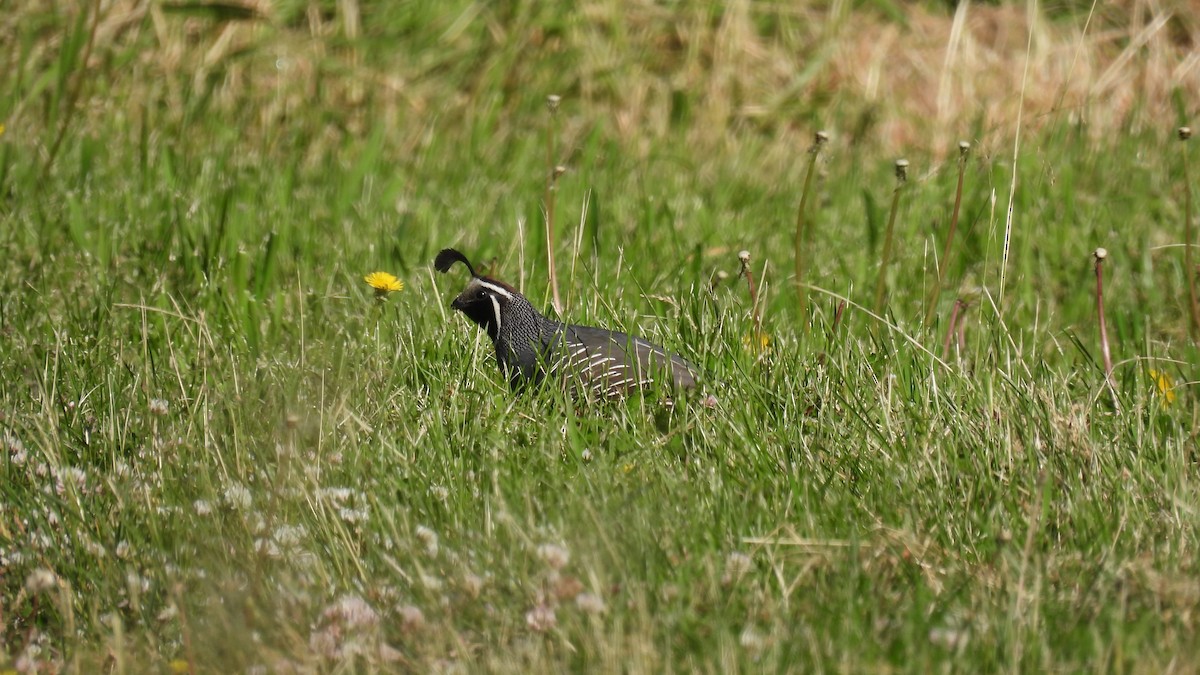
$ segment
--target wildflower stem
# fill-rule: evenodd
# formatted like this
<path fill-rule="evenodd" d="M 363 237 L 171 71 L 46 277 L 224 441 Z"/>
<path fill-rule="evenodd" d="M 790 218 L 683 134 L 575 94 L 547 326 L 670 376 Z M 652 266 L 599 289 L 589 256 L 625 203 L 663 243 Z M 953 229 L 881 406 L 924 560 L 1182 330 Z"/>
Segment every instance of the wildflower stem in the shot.
<path fill-rule="evenodd" d="M 962 140 L 959 144 L 960 153 L 958 165 L 958 174 L 955 199 L 952 214 L 942 255 L 938 262 L 938 270 L 936 279 L 929 299 L 924 323 L 927 327 L 931 325 L 935 312 L 949 262 L 951 248 L 959 219 L 966 164 L 966 159 L 970 149 L 970 144 Z"/>
<path fill-rule="evenodd" d="M 1192 202 L 1190 186 L 1188 153 L 1186 141 L 1191 137 L 1191 128 L 1182 126 L 1178 131 L 1179 139 L 1184 142 L 1182 150 L 1182 164 L 1184 195 L 1184 235 L 1185 277 L 1187 281 L 1189 300 L 1190 321 L 1189 332 L 1194 343 L 1200 331 L 1200 301 L 1198 301 L 1196 283 L 1196 270 L 1194 266 L 1192 249 L 1193 243 L 1193 231 Z"/>
<path fill-rule="evenodd" d="M 808 152 L 809 156 L 805 179 L 797 212 L 795 232 L 794 250 L 795 282 L 798 298 L 798 309 L 800 319 L 806 329 L 809 325 L 806 316 L 806 306 L 807 298 L 803 279 L 805 270 L 808 228 L 806 218 L 806 209 L 811 189 L 812 180 L 818 155 L 823 144 L 829 139 L 826 132 L 821 131 L 816 133 L 814 141 Z"/>
<path fill-rule="evenodd" d="M 741 266 L 741 274 L 747 281 L 752 309 L 752 316 L 754 324 L 754 340 L 759 340 L 761 336 L 761 316 L 756 288 L 750 264 L 750 255 L 749 251 L 743 250 L 738 255 Z"/>
<path fill-rule="evenodd" d="M 1098 317 L 1102 356 L 1104 365 L 1106 382 L 1111 386 L 1111 377 L 1113 366 L 1106 325 L 1103 297 L 1103 278 L 1102 265 L 1107 255 L 1106 249 L 1098 247 L 1094 253 L 1097 294 L 1097 313 Z"/>
<path fill-rule="evenodd" d="M 876 315 L 882 316 L 883 305 L 886 292 L 886 278 L 892 252 L 894 233 L 894 226 L 899 207 L 901 193 L 906 184 L 908 160 L 900 159 L 895 162 L 897 185 L 894 190 L 892 203 L 888 221 L 885 230 L 885 234 L 877 283 L 873 310 Z"/>
<path fill-rule="evenodd" d="M 555 160 L 555 144 L 557 132 L 557 112 L 561 98 L 555 94 L 547 97 L 547 107 L 549 111 L 549 122 L 547 126 L 547 176 L 544 199 L 545 209 L 545 224 L 548 270 L 548 275 L 552 293 L 552 301 L 555 311 L 561 316 L 563 311 L 563 307 L 559 291 L 555 262 L 554 241 L 554 228 L 557 179 L 561 174 Z"/>

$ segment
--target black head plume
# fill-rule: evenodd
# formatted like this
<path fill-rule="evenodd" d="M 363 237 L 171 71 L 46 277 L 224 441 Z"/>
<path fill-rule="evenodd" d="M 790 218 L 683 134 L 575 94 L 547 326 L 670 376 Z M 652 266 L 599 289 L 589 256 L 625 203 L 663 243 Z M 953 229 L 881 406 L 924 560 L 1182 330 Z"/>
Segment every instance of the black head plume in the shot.
<path fill-rule="evenodd" d="M 453 248 L 447 248 L 441 250 L 436 257 L 434 263 L 435 269 L 443 273 L 447 272 L 455 262 L 462 262 L 468 269 L 472 277 L 478 277 L 476 270 L 464 254 Z"/>

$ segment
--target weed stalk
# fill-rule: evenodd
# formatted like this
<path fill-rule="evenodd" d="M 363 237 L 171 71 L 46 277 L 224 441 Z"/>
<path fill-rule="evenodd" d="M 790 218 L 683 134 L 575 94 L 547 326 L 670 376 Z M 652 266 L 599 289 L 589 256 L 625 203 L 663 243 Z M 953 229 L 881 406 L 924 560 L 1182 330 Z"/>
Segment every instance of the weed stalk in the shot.
<path fill-rule="evenodd" d="M 556 271 L 554 245 L 555 204 L 557 181 L 566 168 L 556 164 L 555 145 L 557 133 L 557 115 L 561 98 L 557 95 L 550 95 L 547 99 L 547 108 L 549 112 L 549 122 L 547 126 L 547 177 L 544 197 L 547 257 L 548 261 L 548 275 L 552 293 L 552 303 L 557 314 L 561 316 L 564 308 L 561 300 Z"/>
<path fill-rule="evenodd" d="M 905 159 L 898 159 L 895 163 L 895 175 L 897 179 L 897 185 L 894 190 L 892 203 L 888 221 L 886 227 L 873 309 L 876 315 L 881 316 L 886 292 L 886 278 L 892 252 L 894 235 L 894 226 L 900 203 L 900 197 L 907 180 L 907 169 L 910 163 Z"/>
<path fill-rule="evenodd" d="M 948 265 L 953 241 L 959 219 L 964 181 L 966 162 L 970 149 L 970 143 L 966 141 L 960 141 L 959 148 L 958 174 L 955 199 L 950 222 L 942 255 L 938 262 L 938 273 L 929 300 L 925 318 L 926 327 L 931 326 Z"/>
<path fill-rule="evenodd" d="M 751 303 L 754 329 L 753 341 L 761 341 L 762 336 L 761 325 L 761 315 L 756 288 L 751 268 L 751 258 L 749 250 L 743 250 L 738 253 L 738 258 L 741 266 L 740 273 L 747 281 Z"/>
<path fill-rule="evenodd" d="M 1103 296 L 1103 278 L 1102 265 L 1107 256 L 1107 250 L 1101 247 L 1096 249 L 1094 253 L 1096 280 L 1097 316 L 1098 316 L 1101 350 L 1104 366 L 1106 382 L 1111 386 L 1111 380 L 1113 367 L 1105 319 Z"/>
<path fill-rule="evenodd" d="M 826 131 L 818 131 L 808 151 L 809 159 L 797 214 L 795 230 L 794 251 L 795 281 L 798 298 L 799 317 L 805 328 L 809 325 L 805 315 L 807 298 L 803 280 L 807 256 L 808 236 L 808 230 L 806 218 L 806 210 L 817 160 L 821 147 L 830 139 Z"/>
<path fill-rule="evenodd" d="M 1194 266 L 1192 249 L 1193 243 L 1193 231 L 1192 204 L 1189 173 L 1189 161 L 1186 141 L 1191 138 L 1192 132 L 1190 128 L 1185 126 L 1178 129 L 1178 137 L 1183 142 L 1182 151 L 1182 164 L 1184 195 L 1184 237 L 1185 275 L 1187 282 L 1191 323 L 1189 332 L 1194 343 L 1200 331 L 1200 301 L 1198 301 L 1196 284 L 1195 280 L 1196 270 Z"/>

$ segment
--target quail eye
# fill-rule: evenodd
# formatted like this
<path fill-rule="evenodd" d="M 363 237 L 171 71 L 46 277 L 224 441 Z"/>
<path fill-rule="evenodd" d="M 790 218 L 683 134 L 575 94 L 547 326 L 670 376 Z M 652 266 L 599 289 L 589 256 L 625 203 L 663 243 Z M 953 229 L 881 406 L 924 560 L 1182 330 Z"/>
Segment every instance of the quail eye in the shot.
<path fill-rule="evenodd" d="M 481 300 L 487 298 L 487 291 L 482 289 L 477 292 L 476 297 Z"/>

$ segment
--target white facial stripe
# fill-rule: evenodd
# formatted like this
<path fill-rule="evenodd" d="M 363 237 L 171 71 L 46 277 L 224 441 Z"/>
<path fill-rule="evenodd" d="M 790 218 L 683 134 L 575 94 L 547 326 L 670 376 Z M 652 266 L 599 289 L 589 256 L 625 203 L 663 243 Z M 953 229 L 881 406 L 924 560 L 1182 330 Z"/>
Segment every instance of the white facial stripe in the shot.
<path fill-rule="evenodd" d="M 500 286 L 477 278 L 475 282 L 493 292 L 506 298 L 511 298 L 512 294 L 507 290 Z"/>
<path fill-rule="evenodd" d="M 499 302 L 495 296 L 489 296 L 494 310 L 497 334 L 499 334 L 501 327 L 501 311 Z"/>

